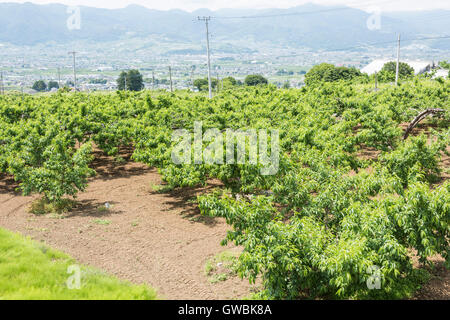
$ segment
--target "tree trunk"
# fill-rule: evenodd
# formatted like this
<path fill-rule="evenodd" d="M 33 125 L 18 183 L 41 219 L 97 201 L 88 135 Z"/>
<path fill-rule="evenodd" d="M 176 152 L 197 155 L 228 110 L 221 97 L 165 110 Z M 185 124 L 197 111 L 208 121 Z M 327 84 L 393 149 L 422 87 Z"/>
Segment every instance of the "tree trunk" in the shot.
<path fill-rule="evenodd" d="M 415 126 L 429 115 L 432 114 L 444 113 L 446 111 L 442 109 L 427 109 L 419 114 L 410 124 L 406 130 L 404 135 L 403 140 L 406 140 Z"/>

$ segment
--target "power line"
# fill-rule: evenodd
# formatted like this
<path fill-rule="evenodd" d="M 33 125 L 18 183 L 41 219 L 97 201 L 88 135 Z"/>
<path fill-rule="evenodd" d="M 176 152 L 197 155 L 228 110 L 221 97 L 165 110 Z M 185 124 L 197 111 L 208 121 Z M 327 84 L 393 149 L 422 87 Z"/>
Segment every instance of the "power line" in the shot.
<path fill-rule="evenodd" d="M 339 49 L 335 49 L 327 50 L 331 52 L 336 51 L 343 51 L 352 49 L 359 48 L 367 46 L 373 46 L 381 44 L 390 44 L 395 43 L 399 40 L 394 41 L 390 40 L 392 41 L 387 41 L 381 42 L 371 43 L 357 46 L 344 48 Z M 443 39 L 449 39 L 450 37 L 450 35 L 444 35 L 446 36 L 430 37 L 413 38 L 407 39 L 403 39 L 403 42 L 410 41 L 432 40 Z"/>
<path fill-rule="evenodd" d="M 398 42 L 398 40 L 392 41 L 394 40 L 389 40 L 391 41 L 386 41 L 369 43 L 358 45 L 356 46 L 339 48 L 324 50 L 320 50 L 320 52 L 329 52 L 346 51 L 354 49 L 363 48 L 369 46 L 375 46 L 383 44 L 393 44 Z M 450 35 L 444 35 L 446 36 L 430 37 L 425 37 L 415 38 L 403 39 L 402 42 L 429 40 L 450 39 Z M 294 54 L 290 55 L 280 56 L 282 58 L 300 56 L 298 55 L 303 55 L 304 53 L 300 54 Z"/>

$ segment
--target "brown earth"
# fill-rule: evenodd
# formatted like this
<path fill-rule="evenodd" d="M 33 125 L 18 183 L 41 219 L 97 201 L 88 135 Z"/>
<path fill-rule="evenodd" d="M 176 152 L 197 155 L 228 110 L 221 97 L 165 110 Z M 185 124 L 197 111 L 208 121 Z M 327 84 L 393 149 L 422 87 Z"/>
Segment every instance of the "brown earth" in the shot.
<path fill-rule="evenodd" d="M 444 265 L 445 261 L 441 256 L 436 256 L 428 259 L 434 263 L 433 269 L 427 268 L 431 274 L 431 278 L 429 282 L 425 284 L 421 290 L 414 296 L 413 300 L 450 300 L 450 272 L 446 269 Z M 421 267 L 418 262 L 417 256 L 413 260 L 414 267 Z"/>
<path fill-rule="evenodd" d="M 224 250 L 239 251 L 235 246 L 221 247 L 220 243 L 229 228 L 223 219 L 202 217 L 194 204 L 189 201 L 199 193 L 218 186 L 215 182 L 202 189 L 185 189 L 168 193 L 157 193 L 152 190 L 151 185 L 158 185 L 162 182 L 157 171 L 142 164 L 130 162 L 120 165 L 96 151 L 96 159 L 92 165 L 98 174 L 90 182 L 87 190 L 79 194 L 77 207 L 69 213 L 62 216 L 53 215 L 37 216 L 29 213 L 29 206 L 38 197 L 25 197 L 16 192 L 17 184 L 9 176 L 0 176 L 0 227 L 24 234 L 69 254 L 81 263 L 101 269 L 120 278 L 140 284 L 145 283 L 157 289 L 160 298 L 171 299 L 238 299 L 248 296 L 258 288 L 249 284 L 247 280 L 231 277 L 224 281 L 212 283 L 204 271 L 206 262 Z M 433 272 L 433 279 L 416 295 L 415 299 L 450 299 L 450 276 L 443 266 L 442 260 Z M 113 206 L 108 210 L 103 210 L 106 201 Z"/>
<path fill-rule="evenodd" d="M 94 167 L 98 173 L 97 177 L 90 182 L 87 190 L 79 194 L 77 207 L 62 218 L 54 215 L 36 216 L 28 212 L 30 204 L 37 197 L 24 197 L 14 191 L 17 186 L 10 177 L 0 177 L 0 226 L 21 233 L 39 241 L 44 241 L 50 246 L 68 253 L 81 263 L 104 270 L 109 273 L 138 284 L 145 283 L 157 289 L 160 298 L 171 299 L 234 299 L 251 295 L 252 289 L 247 280 L 236 277 L 212 284 L 204 272 L 205 262 L 217 254 L 226 250 L 240 250 L 231 246 L 223 248 L 220 243 L 229 228 L 223 219 L 202 217 L 194 205 L 187 201 L 202 189 L 193 189 L 167 194 L 160 194 L 152 191 L 151 184 L 161 184 L 160 177 L 156 170 L 147 168 L 145 165 L 131 162 L 121 166 L 97 153 Z M 102 210 L 107 202 L 113 206 L 109 210 Z"/>

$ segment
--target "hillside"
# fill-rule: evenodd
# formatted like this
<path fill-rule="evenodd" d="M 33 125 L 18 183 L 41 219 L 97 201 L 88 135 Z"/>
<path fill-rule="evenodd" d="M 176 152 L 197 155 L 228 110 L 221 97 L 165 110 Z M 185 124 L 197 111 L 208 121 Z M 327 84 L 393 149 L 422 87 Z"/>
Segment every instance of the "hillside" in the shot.
<path fill-rule="evenodd" d="M 366 23 L 370 14 L 360 10 L 346 7 L 333 7 L 308 4 L 288 9 L 243 10 L 235 9 L 219 10 L 215 12 L 203 9 L 191 13 L 181 10 L 159 11 L 135 5 L 113 10 L 88 7 L 81 7 L 81 30 L 68 30 L 66 22 L 69 16 L 66 6 L 58 4 L 46 5 L 0 3 L 0 19 L 3 23 L 0 33 L 0 41 L 20 45 L 32 45 L 49 42 L 65 43 L 77 40 L 86 40 L 96 42 L 103 42 L 153 36 L 161 36 L 175 42 L 189 42 L 196 43 L 204 39 L 204 25 L 196 20 L 198 15 L 206 15 L 215 17 L 211 24 L 211 34 L 215 42 L 239 39 L 258 43 L 269 42 L 273 45 L 287 45 L 293 47 L 306 47 L 316 49 L 335 49 L 362 44 L 390 41 L 396 33 L 401 32 L 405 39 L 431 35 L 435 36 L 444 35 L 448 29 L 448 21 L 449 11 L 432 11 L 417 13 L 402 12 L 383 16 L 381 30 L 368 30 Z M 448 48 L 448 41 L 433 41 L 426 44 L 433 48 Z"/>

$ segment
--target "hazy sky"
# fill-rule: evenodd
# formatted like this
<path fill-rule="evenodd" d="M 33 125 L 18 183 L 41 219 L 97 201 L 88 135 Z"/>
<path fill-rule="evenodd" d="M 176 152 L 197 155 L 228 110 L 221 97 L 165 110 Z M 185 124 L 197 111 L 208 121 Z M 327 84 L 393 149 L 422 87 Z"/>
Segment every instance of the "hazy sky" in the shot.
<path fill-rule="evenodd" d="M 221 8 L 286 8 L 310 2 L 327 5 L 334 4 L 342 4 L 363 9 L 367 9 L 372 6 L 378 6 L 384 11 L 428 10 L 429 9 L 450 9 L 450 0 L 358 0 L 263 0 L 49 0 L 34 0 L 30 1 L 12 0 L 0 0 L 0 2 L 31 2 L 40 4 L 53 3 L 63 3 L 69 5 L 81 5 L 106 8 L 121 8 L 131 4 L 139 4 L 154 9 L 166 10 L 176 8 L 191 11 L 201 8 L 208 8 L 213 10 Z"/>

